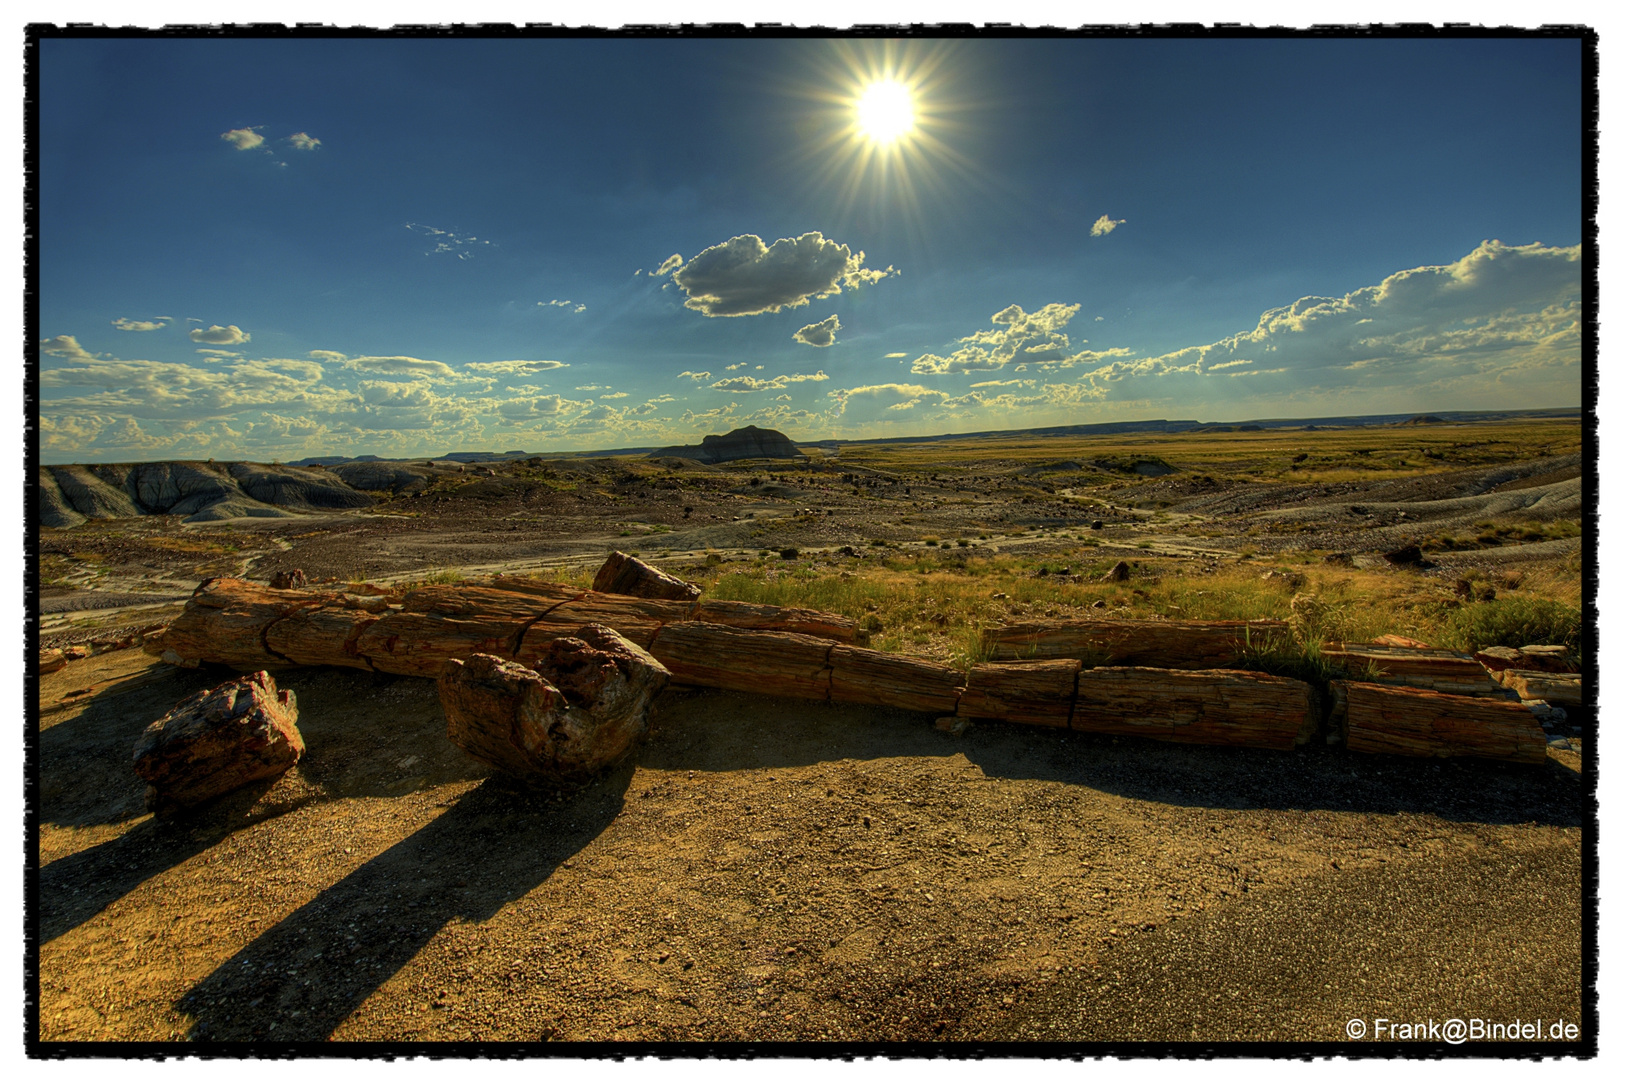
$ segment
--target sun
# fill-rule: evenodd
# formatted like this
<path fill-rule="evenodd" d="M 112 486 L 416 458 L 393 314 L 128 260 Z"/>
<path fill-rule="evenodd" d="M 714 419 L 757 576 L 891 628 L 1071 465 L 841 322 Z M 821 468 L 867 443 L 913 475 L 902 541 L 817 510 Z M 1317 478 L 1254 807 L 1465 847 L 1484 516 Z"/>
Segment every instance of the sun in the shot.
<path fill-rule="evenodd" d="M 916 114 L 913 92 L 904 84 L 892 78 L 872 82 L 861 91 L 855 105 L 856 122 L 861 134 L 874 143 L 889 144 L 910 133 L 915 128 Z"/>

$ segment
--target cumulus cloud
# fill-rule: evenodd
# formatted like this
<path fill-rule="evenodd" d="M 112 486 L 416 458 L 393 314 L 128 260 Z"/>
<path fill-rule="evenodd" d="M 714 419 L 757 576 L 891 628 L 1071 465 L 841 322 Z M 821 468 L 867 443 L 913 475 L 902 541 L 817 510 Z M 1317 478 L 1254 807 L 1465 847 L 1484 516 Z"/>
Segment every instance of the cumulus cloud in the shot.
<path fill-rule="evenodd" d="M 189 336 L 194 342 L 212 345 L 235 345 L 247 343 L 251 340 L 251 336 L 235 325 L 225 326 L 213 325 L 206 329 L 199 328 L 189 331 Z"/>
<path fill-rule="evenodd" d="M 905 358 L 908 354 L 904 352 L 891 352 L 883 355 L 885 359 Z"/>
<path fill-rule="evenodd" d="M 920 411 L 949 402 L 952 396 L 947 393 L 915 384 L 885 383 L 831 391 L 829 395 L 838 402 L 838 415 L 847 422 L 862 423 L 881 420 L 896 421 L 912 418 Z"/>
<path fill-rule="evenodd" d="M 286 139 L 293 148 L 302 151 L 312 151 L 321 145 L 321 140 L 313 137 L 304 132 L 297 132 Z"/>
<path fill-rule="evenodd" d="M 853 253 L 847 245 L 825 239 L 820 232 L 810 232 L 796 238 L 780 239 L 768 246 L 754 234 L 741 235 L 702 251 L 687 263 L 673 271 L 673 281 L 687 294 L 686 307 L 711 317 L 729 317 L 773 313 L 838 294 L 843 288 L 871 284 L 897 272 L 891 266 L 884 270 L 864 269 L 865 252 Z"/>
<path fill-rule="evenodd" d="M 1087 371 L 1082 378 L 1116 397 L 1153 393 L 1147 379 L 1192 381 L 1192 393 L 1249 396 L 1315 390 L 1368 390 L 1398 395 L 1418 386 L 1462 385 L 1478 407 L 1487 407 L 1486 393 L 1498 379 L 1505 409 L 1524 403 L 1513 388 L 1522 384 L 1548 404 L 1557 392 L 1571 401 L 1580 400 L 1581 384 L 1575 370 L 1581 359 L 1581 249 L 1485 242 L 1455 263 L 1404 270 L 1341 297 L 1309 296 L 1262 314 L 1254 330 L 1159 356 L 1128 360 L 1124 351 Z"/>
<path fill-rule="evenodd" d="M 684 261 L 681 255 L 675 253 L 662 262 L 660 266 L 650 276 L 662 276 L 680 269 L 684 266 Z"/>
<path fill-rule="evenodd" d="M 726 392 L 747 393 L 782 389 L 794 383 L 826 381 L 829 377 L 822 370 L 812 374 L 779 375 L 771 379 L 761 379 L 751 376 L 737 376 L 720 380 L 711 384 L 709 388 Z"/>
<path fill-rule="evenodd" d="M 61 335 L 43 340 L 40 344 L 41 351 L 48 355 L 74 360 L 92 360 L 96 357 L 81 347 L 74 336 L 68 335 Z"/>
<path fill-rule="evenodd" d="M 1019 305 L 1013 304 L 991 316 L 994 329 L 979 331 L 957 340 L 964 346 L 947 357 L 929 353 L 918 357 L 911 365 L 912 374 L 947 374 L 999 369 L 1011 362 L 1020 352 L 1033 354 L 1057 351 L 1068 348 L 1070 339 L 1062 331 L 1080 308 L 1079 304 L 1068 305 L 1051 303 L 1032 313 L 1025 312 Z"/>
<path fill-rule="evenodd" d="M 158 330 L 163 328 L 171 321 L 171 317 L 159 317 L 154 320 L 133 320 L 123 317 L 112 320 L 111 324 L 116 328 L 125 331 L 141 332 Z"/>
<path fill-rule="evenodd" d="M 448 365 L 442 362 L 405 356 L 359 356 L 348 361 L 348 366 L 354 370 L 373 373 L 446 378 L 456 378 L 456 372 Z"/>
<path fill-rule="evenodd" d="M 707 371 L 696 372 L 687 370 L 678 374 L 677 378 L 689 378 L 698 382 L 704 381 L 712 377 L 712 373 Z"/>
<path fill-rule="evenodd" d="M 320 361 L 334 363 L 344 363 L 347 359 L 346 354 L 329 350 L 310 350 L 307 355 L 311 358 Z"/>
<path fill-rule="evenodd" d="M 483 374 L 492 375 L 523 376 L 569 367 L 568 363 L 552 360 L 515 360 L 491 362 L 470 362 L 463 365 L 466 369 Z"/>
<path fill-rule="evenodd" d="M 1091 236 L 1096 237 L 1107 235 L 1120 225 L 1125 223 L 1125 219 L 1114 220 L 1105 214 L 1095 221 L 1091 229 Z"/>
<path fill-rule="evenodd" d="M 818 348 L 829 347 L 836 342 L 835 334 L 841 327 L 837 314 L 833 314 L 825 320 L 805 326 L 794 333 L 793 340 Z"/>
<path fill-rule="evenodd" d="M 238 150 L 251 150 L 259 147 L 265 142 L 264 137 L 259 134 L 257 128 L 246 127 L 232 130 L 221 134 L 220 138 L 230 143 Z"/>

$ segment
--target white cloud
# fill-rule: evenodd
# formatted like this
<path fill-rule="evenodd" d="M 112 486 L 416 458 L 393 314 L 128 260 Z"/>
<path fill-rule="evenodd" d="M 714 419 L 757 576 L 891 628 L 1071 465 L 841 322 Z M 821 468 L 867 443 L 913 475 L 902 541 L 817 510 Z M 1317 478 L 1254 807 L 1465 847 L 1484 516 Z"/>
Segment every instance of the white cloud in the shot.
<path fill-rule="evenodd" d="M 684 261 L 681 255 L 675 253 L 667 258 L 656 270 L 652 272 L 650 276 L 662 276 L 680 269 L 684 266 Z"/>
<path fill-rule="evenodd" d="M 311 350 L 307 355 L 311 358 L 320 361 L 334 363 L 344 363 L 347 358 L 345 354 L 329 350 Z"/>
<path fill-rule="evenodd" d="M 1107 235 L 1120 225 L 1125 223 L 1125 219 L 1114 220 L 1104 213 L 1091 227 L 1091 236 L 1096 237 Z"/>
<path fill-rule="evenodd" d="M 842 328 L 837 315 L 833 314 L 823 321 L 805 326 L 794 333 L 793 340 L 818 348 L 828 347 L 836 343 L 835 333 Z"/>
<path fill-rule="evenodd" d="M 456 372 L 448 365 L 442 362 L 405 356 L 359 356 L 348 361 L 348 366 L 355 370 L 373 373 L 448 378 L 456 378 Z"/>
<path fill-rule="evenodd" d="M 41 341 L 40 346 L 41 351 L 48 355 L 83 361 L 94 360 L 95 356 L 82 348 L 73 335 L 60 335 Z"/>
<path fill-rule="evenodd" d="M 445 254 L 453 254 L 460 260 L 468 260 L 478 249 L 489 246 L 496 246 L 494 242 L 469 235 L 458 234 L 453 231 L 440 229 L 425 225 L 409 222 L 404 225 L 407 229 L 431 240 L 434 245 L 424 254 L 428 255 Z"/>
<path fill-rule="evenodd" d="M 557 300 L 547 301 L 538 301 L 536 306 L 545 307 L 556 307 L 572 309 L 573 313 L 581 313 L 585 311 L 586 305 L 567 300 Z"/>
<path fill-rule="evenodd" d="M 231 358 L 239 358 L 244 355 L 240 352 L 207 348 L 195 349 L 195 353 L 202 355 L 211 360 L 217 360 Z"/>
<path fill-rule="evenodd" d="M 625 392 L 612 392 L 601 395 L 603 400 L 612 400 L 625 398 L 629 396 L 629 394 Z"/>
<path fill-rule="evenodd" d="M 995 329 L 979 331 L 957 340 L 965 346 L 947 357 L 927 353 L 912 362 L 911 372 L 915 374 L 946 374 L 999 369 L 1011 362 L 1019 352 L 1042 353 L 1062 350 L 1069 346 L 1069 338 L 1061 331 L 1079 310 L 1080 304 L 1067 305 L 1051 303 L 1032 313 L 1025 312 L 1019 305 L 1013 304 L 991 316 Z"/>
<path fill-rule="evenodd" d="M 116 328 L 125 331 L 141 332 L 158 330 L 163 328 L 172 320 L 168 317 L 159 317 L 154 320 L 133 320 L 123 317 L 112 320 L 111 324 Z"/>
<path fill-rule="evenodd" d="M 704 381 L 712 377 L 712 373 L 706 371 L 696 372 L 687 370 L 678 374 L 676 378 L 689 378 L 698 382 Z"/>
<path fill-rule="evenodd" d="M 297 132 L 286 140 L 297 150 L 306 151 L 312 151 L 321 145 L 321 140 L 313 137 L 304 132 Z"/>
<path fill-rule="evenodd" d="M 239 150 L 250 150 L 260 147 L 265 141 L 256 128 L 246 127 L 232 130 L 221 134 L 220 138 L 230 143 Z"/>
<path fill-rule="evenodd" d="M 552 360 L 515 360 L 492 362 L 470 362 L 463 365 L 466 369 L 484 374 L 516 376 L 532 375 L 546 371 L 570 367 L 568 363 Z"/>
<path fill-rule="evenodd" d="M 907 356 L 908 354 L 904 352 L 891 352 L 883 355 L 885 359 L 903 358 Z"/>
<path fill-rule="evenodd" d="M 950 402 L 952 396 L 947 393 L 915 384 L 886 383 L 832 391 L 828 394 L 838 402 L 838 415 L 844 420 L 851 423 L 913 419 L 921 411 Z"/>
<path fill-rule="evenodd" d="M 826 381 L 829 377 L 822 370 L 812 374 L 781 375 L 765 380 L 750 376 L 737 376 L 720 380 L 711 384 L 709 388 L 726 392 L 745 393 L 783 389 L 792 383 Z"/>
<path fill-rule="evenodd" d="M 725 371 L 733 371 L 745 368 L 748 364 L 741 362 L 725 366 Z"/>
<path fill-rule="evenodd" d="M 741 235 L 706 249 L 673 273 L 673 280 L 688 296 L 684 306 L 715 318 L 771 313 L 806 305 L 812 299 L 821 299 L 840 293 L 845 285 L 850 288 L 872 283 L 897 272 L 891 267 L 882 271 L 864 269 L 864 252 L 853 253 L 847 245 L 826 240 L 820 232 L 810 232 L 794 239 L 780 239 L 767 246 L 754 234 Z"/>
<path fill-rule="evenodd" d="M 189 336 L 194 342 L 212 345 L 238 345 L 251 341 L 250 335 L 235 325 L 225 326 L 213 325 L 206 329 L 199 328 L 189 331 Z"/>

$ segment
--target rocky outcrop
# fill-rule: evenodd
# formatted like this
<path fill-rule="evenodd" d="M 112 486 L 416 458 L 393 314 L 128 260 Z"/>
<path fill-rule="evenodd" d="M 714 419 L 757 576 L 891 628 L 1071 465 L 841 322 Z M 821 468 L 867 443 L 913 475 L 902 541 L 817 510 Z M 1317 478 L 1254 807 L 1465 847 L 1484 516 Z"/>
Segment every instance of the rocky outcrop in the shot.
<path fill-rule="evenodd" d="M 63 496 L 76 512 L 87 518 L 101 519 L 138 516 L 142 512 L 122 486 L 116 486 L 86 467 L 80 465 L 52 466 L 51 471 Z"/>
<path fill-rule="evenodd" d="M 39 470 L 40 523 L 49 528 L 72 528 L 88 518 L 114 518 L 158 514 L 182 516 L 188 522 L 220 521 L 241 517 L 293 517 L 295 511 L 346 509 L 371 505 L 373 497 L 348 485 L 342 478 L 327 471 L 245 463 L 156 462 L 135 464 L 79 465 L 50 466 Z"/>
<path fill-rule="evenodd" d="M 279 775 L 294 765 L 305 751 L 297 725 L 297 704 L 292 691 L 278 689 L 271 675 L 259 671 L 190 696 L 145 730 L 133 749 L 133 769 L 148 785 L 147 808 L 160 812 L 194 806 L 259 780 Z"/>
<path fill-rule="evenodd" d="M 72 528 L 84 523 L 86 517 L 73 509 L 59 487 L 54 475 L 49 469 L 41 468 L 38 472 L 38 509 L 40 526 L 50 528 Z"/>
<path fill-rule="evenodd" d="M 743 459 L 762 458 L 804 460 L 805 456 L 788 437 L 778 431 L 749 425 L 721 435 L 706 435 L 699 446 L 678 446 L 659 449 L 648 456 L 655 458 L 668 457 L 689 458 L 711 464 Z"/>
<path fill-rule="evenodd" d="M 399 495 L 411 495 L 426 488 L 431 481 L 432 474 L 430 469 L 386 462 L 353 461 L 330 466 L 327 471 L 358 491 L 386 491 Z"/>
<path fill-rule="evenodd" d="M 230 474 L 244 494 L 257 501 L 279 507 L 306 510 L 350 509 L 373 504 L 372 497 L 349 487 L 342 479 L 323 470 L 301 469 L 279 466 L 266 466 L 250 463 L 234 463 L 228 467 Z"/>

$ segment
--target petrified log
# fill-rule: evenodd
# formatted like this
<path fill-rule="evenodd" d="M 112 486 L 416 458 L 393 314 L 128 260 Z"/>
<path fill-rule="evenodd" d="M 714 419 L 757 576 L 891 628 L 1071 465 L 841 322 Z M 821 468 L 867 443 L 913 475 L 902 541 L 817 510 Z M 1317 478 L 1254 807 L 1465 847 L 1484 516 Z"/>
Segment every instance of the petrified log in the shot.
<path fill-rule="evenodd" d="M 1523 701 L 1540 700 L 1553 704 L 1581 706 L 1584 702 L 1582 676 L 1577 674 L 1507 669 L 1501 673 L 1501 683 L 1505 688 L 1515 691 Z"/>
<path fill-rule="evenodd" d="M 534 783 L 570 783 L 585 779 L 620 759 L 646 731 L 652 700 L 667 684 L 669 672 L 649 654 L 606 626 L 580 626 L 577 636 L 554 639 L 536 669 L 488 654 L 475 654 L 466 661 L 449 659 L 437 683 L 450 739 L 470 754 L 504 772 Z"/>
<path fill-rule="evenodd" d="M 134 771 L 148 783 L 147 808 L 159 811 L 193 806 L 266 777 L 279 775 L 297 763 L 305 748 L 297 726 L 297 703 L 292 691 L 278 690 L 271 675 L 262 670 L 190 696 L 145 729 L 133 748 Z"/>
<path fill-rule="evenodd" d="M 1577 671 L 1577 665 L 1568 659 L 1564 646 L 1525 646 L 1519 649 L 1502 646 L 1493 646 L 1475 653 L 1473 657 L 1491 673 L 1511 669 L 1541 672 L 1568 673 Z"/>
<path fill-rule="evenodd" d="M 1409 648 L 1433 648 L 1428 643 L 1397 634 L 1386 634 L 1373 639 L 1372 644 L 1376 645 Z"/>
<path fill-rule="evenodd" d="M 249 671 L 289 662 L 269 650 L 264 639 L 271 624 L 292 614 L 324 606 L 343 607 L 343 594 L 331 591 L 279 590 L 232 578 L 213 578 L 200 583 L 182 612 L 165 631 L 160 644 L 166 661 L 172 653 L 182 661 L 209 661 Z"/>
<path fill-rule="evenodd" d="M 825 638 L 838 642 L 855 643 L 859 635 L 857 623 L 849 617 L 804 608 L 758 605 L 744 602 L 703 599 L 696 606 L 691 616 L 695 621 L 748 629 L 793 633 Z"/>
<path fill-rule="evenodd" d="M 827 659 L 835 647 L 830 640 L 805 635 L 747 630 L 695 622 L 665 625 L 657 634 L 649 650 L 672 674 L 673 682 L 784 697 L 825 700 L 830 697 L 831 673 Z"/>
<path fill-rule="evenodd" d="M 665 573 L 641 560 L 618 551 L 613 551 L 597 573 L 592 586 L 593 591 L 655 599 L 691 601 L 699 598 L 701 590 L 696 586 Z"/>
<path fill-rule="evenodd" d="M 965 678 L 959 671 L 930 661 L 844 645 L 831 647 L 827 662 L 830 668 L 830 700 L 837 702 L 891 707 L 922 712 L 953 713 Z"/>
<path fill-rule="evenodd" d="M 48 673 L 59 670 L 67 665 L 68 659 L 63 649 L 59 648 L 45 648 L 38 651 L 37 671 L 41 674 Z"/>
<path fill-rule="evenodd" d="M 1513 702 L 1440 693 L 1424 689 L 1335 680 L 1329 684 L 1334 698 L 1334 722 L 1344 729 L 1346 745 L 1351 751 L 1416 756 L 1469 756 L 1537 763 L 1546 761 L 1547 736 L 1526 706 Z"/>
<path fill-rule="evenodd" d="M 1082 670 L 1078 675 L 1070 727 L 1079 731 L 1142 736 L 1177 742 L 1289 750 L 1314 736 L 1318 718 L 1315 694 L 1309 684 L 1256 672 L 1229 670 L 1176 671 L 1141 667 L 1107 667 Z"/>
<path fill-rule="evenodd" d="M 1287 624 L 1279 620 L 1226 621 L 1101 619 L 1069 622 L 1033 622 L 988 628 L 983 632 L 982 643 L 990 660 L 1077 659 L 1088 665 L 1146 666 L 1194 670 L 1225 668 L 1253 648 L 1263 648 L 1288 636 Z"/>
<path fill-rule="evenodd" d="M 1078 659 L 1017 661 L 973 664 L 956 714 L 964 717 L 1000 720 L 1065 728 L 1069 727 L 1077 677 L 1082 665 Z"/>
<path fill-rule="evenodd" d="M 1471 656 L 1445 649 L 1407 647 L 1354 642 L 1329 642 L 1322 647 L 1322 655 L 1352 676 L 1392 685 L 1409 686 L 1446 693 L 1473 695 L 1500 695 L 1500 689 L 1488 676 L 1486 670 Z"/>

